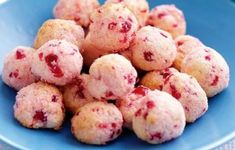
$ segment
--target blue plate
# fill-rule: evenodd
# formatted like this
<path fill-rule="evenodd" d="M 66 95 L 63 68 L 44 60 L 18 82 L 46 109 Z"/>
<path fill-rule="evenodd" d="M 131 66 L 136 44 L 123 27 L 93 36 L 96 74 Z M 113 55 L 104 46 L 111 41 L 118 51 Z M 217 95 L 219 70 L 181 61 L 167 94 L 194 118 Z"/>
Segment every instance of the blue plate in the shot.
<path fill-rule="evenodd" d="M 205 44 L 214 48 L 220 52 L 225 58 L 230 66 L 231 76 L 230 86 L 224 92 L 213 98 L 209 102 L 209 110 L 204 116 L 193 124 L 187 126 L 182 136 L 172 141 L 159 145 L 151 145 L 141 141 L 131 131 L 126 131 L 115 141 L 106 146 L 93 146 L 82 144 L 75 140 L 70 131 L 70 121 L 67 121 L 61 131 L 57 132 L 49 130 L 37 130 L 27 129 L 18 124 L 13 117 L 12 107 L 15 99 L 16 92 L 5 85 L 0 80 L 0 139 L 13 147 L 21 149 L 57 149 L 55 150 L 74 149 L 120 149 L 124 147 L 128 149 L 160 149 L 164 150 L 171 149 L 179 150 L 190 149 L 206 149 L 215 147 L 235 137 L 235 95 L 234 91 L 235 85 L 235 10 L 235 4 L 229 0 L 167 0 L 149 0 L 150 6 L 153 7 L 156 5 L 166 3 L 174 3 L 184 11 L 188 25 L 188 33 L 201 39 Z M 11 49 L 18 45 L 22 45 L 31 46 L 33 42 L 36 33 L 38 29 L 44 21 L 52 17 L 52 9 L 56 2 L 55 0 L 11 0 L 0 5 L 0 68 L 2 71 L 3 58 Z"/>

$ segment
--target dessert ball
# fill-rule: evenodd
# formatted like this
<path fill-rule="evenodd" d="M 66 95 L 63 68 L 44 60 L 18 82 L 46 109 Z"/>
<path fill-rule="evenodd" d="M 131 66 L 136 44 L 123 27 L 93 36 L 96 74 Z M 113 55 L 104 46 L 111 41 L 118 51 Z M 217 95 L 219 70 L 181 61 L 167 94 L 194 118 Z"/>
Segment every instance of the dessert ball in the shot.
<path fill-rule="evenodd" d="M 91 22 L 88 35 L 90 36 L 90 40 L 92 41 L 94 46 L 99 49 L 101 49 L 106 52 L 117 52 L 122 51 L 128 48 L 134 37 L 139 25 L 138 24 L 137 20 L 133 13 L 125 6 L 121 4 L 119 4 L 109 3 L 104 5 L 92 13 L 91 18 Z"/>
<path fill-rule="evenodd" d="M 186 24 L 183 12 L 173 5 L 161 5 L 157 6 L 150 12 L 149 17 L 147 22 L 148 22 L 147 24 L 157 27 L 169 32 L 173 37 L 174 38 L 175 38 L 180 35 L 184 35 L 186 31 Z"/>
<path fill-rule="evenodd" d="M 142 101 L 142 103 L 138 109 L 133 117 L 132 123 L 133 125 L 133 129 L 137 136 L 141 139 L 149 143 L 154 144 L 159 144 L 168 141 L 177 137 L 181 135 L 185 127 L 185 116 L 183 108 L 181 104 L 173 97 L 167 93 L 158 91 L 157 90 L 152 92 L 150 92 L 147 96 L 146 95 Z"/>
<path fill-rule="evenodd" d="M 64 101 L 65 106 L 66 110 L 71 111 L 69 112 L 75 113 L 78 109 L 79 108 L 90 102 L 92 102 L 96 100 L 91 96 L 87 90 L 87 83 L 89 79 L 89 75 L 85 74 L 82 74 L 76 81 L 72 83 L 65 86 L 64 89 L 63 95 Z"/>
<path fill-rule="evenodd" d="M 17 120 L 24 126 L 28 128 L 51 128 L 57 130 L 61 128 L 65 115 L 64 108 L 62 100 L 63 100 L 62 95 L 58 89 L 54 86 L 42 82 L 38 82 L 27 86 L 23 88 L 18 92 L 16 97 L 16 101 L 14 105 L 14 115 Z"/>
<path fill-rule="evenodd" d="M 141 99 L 145 96 L 147 95 L 150 90 L 147 88 L 143 86 L 138 86 L 132 91 L 126 95 L 122 98 L 116 101 L 116 105 L 119 109 L 121 112 L 123 116 L 124 122 L 124 126 L 130 129 L 132 129 L 132 119 L 139 106 L 141 103 Z"/>
<path fill-rule="evenodd" d="M 136 82 L 137 74 L 136 70 L 126 58 L 120 55 L 116 54 L 109 54 L 96 59 L 89 69 L 90 78 L 88 84 L 88 90 L 92 96 L 98 99 L 102 99 L 111 100 L 119 98 L 125 95 L 131 91 L 133 89 Z"/>
<path fill-rule="evenodd" d="M 90 39 L 90 35 L 88 34 L 85 39 L 82 45 L 82 48 L 84 51 L 82 54 L 84 60 L 84 64 L 87 66 L 90 66 L 94 61 L 96 59 L 104 55 L 108 54 L 107 52 L 102 49 L 98 49 L 93 43 Z"/>
<path fill-rule="evenodd" d="M 32 57 L 35 50 L 29 47 L 19 46 L 18 46 L 12 50 L 5 58 L 2 73 L 2 78 L 3 82 L 7 84 L 9 86 L 15 89 L 15 90 L 19 90 L 24 87 L 36 81 L 36 77 L 32 74 L 31 69 Z"/>
<path fill-rule="evenodd" d="M 177 53 L 176 58 L 173 64 L 173 66 L 179 70 L 181 69 L 181 64 L 185 56 L 190 52 L 195 49 L 199 47 L 203 47 L 204 46 L 202 42 L 198 39 L 192 36 L 188 35 L 180 35 L 182 36 L 178 36 L 175 40 L 176 45 L 177 49 Z"/>
<path fill-rule="evenodd" d="M 90 23 L 90 16 L 92 12 L 100 6 L 98 0 L 59 0 L 54 8 L 53 12 L 55 17 L 56 18 L 69 20 L 73 20 L 78 24 L 84 27 L 88 27 Z"/>
<path fill-rule="evenodd" d="M 106 0 L 106 3 L 121 3 L 127 6 L 133 13 L 136 17 L 138 21 L 140 26 L 144 26 L 145 25 L 148 18 L 149 12 L 149 6 L 147 1 L 145 0 Z"/>
<path fill-rule="evenodd" d="M 80 74 L 81 68 L 82 70 L 83 59 L 81 55 L 77 46 L 70 43 L 64 40 L 51 40 L 46 43 L 34 53 L 33 59 L 31 67 L 32 67 L 32 72 L 38 77 L 42 80 L 53 84 L 62 86 L 66 84 L 71 82 L 72 80 L 77 78 Z"/>
<path fill-rule="evenodd" d="M 181 66 L 181 71 L 190 75 L 191 75 L 196 78 L 199 83 L 206 93 L 208 97 L 212 97 L 224 90 L 228 86 L 229 82 L 229 67 L 227 63 L 221 55 L 213 49 L 208 47 L 199 47 L 188 54 L 184 59 Z"/>
<path fill-rule="evenodd" d="M 98 102 L 93 102 L 87 104 L 79 109 L 73 117 L 71 122 L 72 124 L 72 132 L 76 138 L 78 140 L 84 143 L 90 144 L 94 144 L 98 145 L 105 144 L 115 139 L 121 134 L 123 121 L 121 112 L 116 108 L 116 106 L 110 103 Z"/>
<path fill-rule="evenodd" d="M 174 73 L 176 74 L 171 75 L 168 80 L 163 86 L 163 91 L 164 91 L 170 94 L 178 100 L 182 105 L 183 106 L 186 117 L 186 121 L 189 122 L 193 122 L 200 117 L 207 111 L 208 107 L 208 100 L 206 94 L 199 84 L 196 79 L 189 75 L 182 73 Z"/>
<path fill-rule="evenodd" d="M 152 71 L 145 74 L 141 80 L 140 84 L 145 86 L 151 89 L 152 90 L 156 90 L 154 89 L 161 90 L 162 90 L 165 80 L 167 80 L 169 76 L 173 74 L 179 72 L 176 69 L 172 68 L 166 68 L 166 69 L 158 71 Z"/>
<path fill-rule="evenodd" d="M 65 40 L 71 43 L 72 43 L 80 48 L 81 48 L 81 45 L 84 39 L 84 32 L 81 26 L 77 25 L 76 24 L 74 21 L 57 19 L 51 19 L 49 20 L 48 20 L 43 24 L 39 30 L 35 39 L 34 46 L 34 48 L 38 49 L 39 48 L 48 41 L 56 39 L 61 40 Z M 80 49 L 81 51 L 83 50 L 81 49 Z"/>
<path fill-rule="evenodd" d="M 148 26 L 146 26 L 137 31 L 136 36 L 130 49 L 132 52 L 132 61 L 135 66 L 143 70 L 148 71 L 157 70 L 161 70 L 170 67 L 175 59 L 177 51 L 176 52 L 176 47 L 172 38 L 170 34 L 160 29 L 154 27 Z"/>

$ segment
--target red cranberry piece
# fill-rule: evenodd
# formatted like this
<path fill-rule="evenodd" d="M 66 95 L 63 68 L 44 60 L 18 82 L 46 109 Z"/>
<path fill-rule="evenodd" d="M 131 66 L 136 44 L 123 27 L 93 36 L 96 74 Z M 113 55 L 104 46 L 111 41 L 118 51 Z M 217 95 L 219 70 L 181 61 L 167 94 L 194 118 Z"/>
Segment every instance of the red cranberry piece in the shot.
<path fill-rule="evenodd" d="M 147 103 L 146 104 L 148 109 L 151 109 L 155 107 L 155 103 L 152 101 L 147 101 Z"/>
<path fill-rule="evenodd" d="M 159 13 L 158 16 L 159 19 L 161 19 L 167 15 L 166 13 Z"/>
<path fill-rule="evenodd" d="M 146 111 L 143 116 L 146 121 L 148 114 L 148 112 Z"/>
<path fill-rule="evenodd" d="M 177 44 L 179 46 L 183 45 L 185 43 L 182 41 L 178 41 Z"/>
<path fill-rule="evenodd" d="M 112 22 L 108 24 L 108 29 L 110 30 L 114 30 L 116 28 L 117 24 L 116 22 Z"/>
<path fill-rule="evenodd" d="M 136 117 L 141 116 L 142 112 L 142 110 L 140 109 L 136 111 L 135 114 Z"/>
<path fill-rule="evenodd" d="M 135 82 L 135 77 L 131 74 L 127 74 L 129 75 L 124 76 L 124 79 L 128 81 L 128 84 L 131 84 Z"/>
<path fill-rule="evenodd" d="M 205 58 L 205 60 L 210 61 L 211 59 L 210 55 L 206 55 Z"/>
<path fill-rule="evenodd" d="M 216 86 L 218 84 L 219 78 L 220 77 L 216 76 L 215 77 L 212 83 L 211 82 L 211 86 Z"/>
<path fill-rule="evenodd" d="M 113 91 L 106 91 L 105 96 L 108 97 L 114 96 L 115 95 L 111 92 Z"/>
<path fill-rule="evenodd" d="M 144 54 L 144 59 L 147 61 L 153 61 L 152 55 L 153 56 L 154 56 L 152 52 L 148 51 L 145 51 Z"/>
<path fill-rule="evenodd" d="M 98 127 L 103 129 L 108 127 L 108 125 L 104 123 L 100 123 L 98 126 Z"/>
<path fill-rule="evenodd" d="M 178 26 L 178 24 L 173 24 L 172 26 L 173 28 L 177 28 Z"/>
<path fill-rule="evenodd" d="M 164 81 L 164 84 L 168 83 L 169 79 L 173 76 L 173 74 L 169 74 L 171 75 L 168 75 Z"/>
<path fill-rule="evenodd" d="M 170 84 L 171 91 L 171 95 L 177 99 L 179 99 L 181 97 L 181 93 L 179 93 L 174 85 Z"/>
<path fill-rule="evenodd" d="M 172 74 L 169 69 L 168 67 L 166 70 L 165 68 L 165 70 L 160 72 L 160 76 L 161 74 L 164 80 L 165 79 L 171 74 Z"/>
<path fill-rule="evenodd" d="M 143 13 L 146 13 L 147 11 L 147 9 L 144 9 L 139 12 Z"/>
<path fill-rule="evenodd" d="M 115 131 L 112 131 L 109 138 L 110 138 L 111 141 L 114 137 L 115 133 Z"/>
<path fill-rule="evenodd" d="M 147 94 L 148 90 L 149 89 L 143 86 L 139 86 L 133 90 L 132 93 L 144 96 Z"/>
<path fill-rule="evenodd" d="M 54 72 L 54 77 L 62 77 L 64 74 L 61 69 L 58 65 L 57 63 L 58 59 L 58 56 L 54 54 L 50 54 L 46 56 L 45 59 L 46 62 L 50 69 L 53 74 Z"/>
<path fill-rule="evenodd" d="M 162 134 L 159 132 L 154 133 L 156 134 L 151 135 L 151 139 L 149 140 L 152 140 L 156 138 L 160 140 L 162 139 Z"/>
<path fill-rule="evenodd" d="M 26 56 L 23 52 L 23 50 L 19 49 L 16 51 L 16 59 L 21 59 L 26 57 Z"/>
<path fill-rule="evenodd" d="M 38 55 L 41 62 L 43 59 L 43 53 L 41 53 L 43 52 L 39 53 L 39 55 Z"/>
<path fill-rule="evenodd" d="M 189 112 L 190 111 L 188 107 L 186 105 L 184 108 L 185 111 Z"/>
<path fill-rule="evenodd" d="M 10 78 L 15 77 L 13 78 L 17 78 L 19 74 L 19 70 L 18 69 L 16 70 L 15 71 L 10 73 L 9 76 Z"/>
<path fill-rule="evenodd" d="M 53 94 L 51 102 L 52 101 L 53 102 L 57 102 L 57 98 L 55 94 L 54 96 Z"/>
<path fill-rule="evenodd" d="M 77 15 L 74 19 L 75 22 L 79 22 L 81 18 L 78 16 Z"/>
<path fill-rule="evenodd" d="M 130 22 L 124 21 L 126 22 L 122 23 L 122 28 L 120 30 L 121 33 L 127 33 L 129 30 L 130 32 L 130 30 L 132 26 Z"/>
<path fill-rule="evenodd" d="M 47 118 L 45 114 L 42 110 L 38 110 L 40 111 L 36 111 L 33 117 L 33 119 L 37 121 L 46 122 L 47 120 Z"/>
<path fill-rule="evenodd" d="M 117 126 L 117 124 L 115 123 L 111 123 L 112 128 L 116 128 Z"/>

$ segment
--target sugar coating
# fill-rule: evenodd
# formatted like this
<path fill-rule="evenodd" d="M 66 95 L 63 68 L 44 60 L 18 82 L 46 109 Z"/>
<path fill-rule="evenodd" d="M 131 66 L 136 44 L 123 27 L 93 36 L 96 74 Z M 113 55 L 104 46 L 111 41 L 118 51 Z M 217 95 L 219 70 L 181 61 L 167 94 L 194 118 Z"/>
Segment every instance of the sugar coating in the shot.
<path fill-rule="evenodd" d="M 101 49 L 106 52 L 117 52 L 122 51 L 126 49 L 130 46 L 130 44 L 134 37 L 139 25 L 137 20 L 133 13 L 125 6 L 121 4 L 120 4 L 109 3 L 104 5 L 92 13 L 91 18 L 91 22 L 88 35 L 89 35 L 91 40 L 95 46 L 96 48 Z"/>
<path fill-rule="evenodd" d="M 32 73 L 31 70 L 32 56 L 35 51 L 33 48 L 21 46 L 18 46 L 12 50 L 5 58 L 2 73 L 2 78 L 3 82 L 7 84 L 9 86 L 17 90 L 17 91 L 26 86 L 34 82 L 35 82 L 36 78 Z"/>
<path fill-rule="evenodd" d="M 14 115 L 17 120 L 24 126 L 28 128 L 51 128 L 55 130 L 59 130 L 61 128 L 65 115 L 64 108 L 62 100 L 63 100 L 62 95 L 58 89 L 54 86 L 42 82 L 38 82 L 27 86 L 23 88 L 18 92 L 16 97 L 16 101 L 14 105 Z"/>
<path fill-rule="evenodd" d="M 86 27 L 88 27 L 90 23 L 90 17 L 91 13 L 97 9 L 100 5 L 98 0 L 59 0 L 55 6 L 53 11 L 55 18 L 70 20 L 74 20 L 77 24 Z"/>
<path fill-rule="evenodd" d="M 174 68 L 166 68 L 166 69 L 158 71 L 152 71 L 145 74 L 141 80 L 140 84 L 145 86 L 151 89 L 152 90 L 156 90 L 154 89 L 161 90 L 162 90 L 163 86 L 165 82 L 166 81 L 167 81 L 169 76 L 173 74 L 179 72 Z"/>
<path fill-rule="evenodd" d="M 182 36 L 178 36 L 175 40 L 175 42 L 177 49 L 177 53 L 176 58 L 173 64 L 173 66 L 179 70 L 181 69 L 181 64 L 185 56 L 186 55 L 193 50 L 199 47 L 203 47 L 204 45 L 200 40 L 192 36 L 188 35 L 180 35 Z"/>
<path fill-rule="evenodd" d="M 67 110 L 73 113 L 75 113 L 78 109 L 79 108 L 90 102 L 92 102 L 96 101 L 90 94 L 87 90 L 87 84 L 89 77 L 90 76 L 86 74 L 82 74 L 76 81 L 72 83 L 65 86 L 64 89 L 63 95 L 65 107 L 66 109 Z"/>
<path fill-rule="evenodd" d="M 71 82 L 72 80 L 77 78 L 80 74 L 80 72 L 82 68 L 83 63 L 83 59 L 81 55 L 77 46 L 70 43 L 64 40 L 51 40 L 46 43 L 34 53 L 31 68 L 32 66 L 32 72 L 42 80 L 56 85 L 60 85 L 62 86 L 66 84 Z"/>
<path fill-rule="evenodd" d="M 199 84 L 195 78 L 191 76 L 184 73 L 176 73 L 172 75 L 171 75 L 168 80 L 163 86 L 163 91 L 164 91 L 170 94 L 178 100 L 182 105 L 183 106 L 186 117 L 186 121 L 191 123 L 195 121 L 199 118 L 207 111 L 208 107 L 208 100 L 206 94 Z"/>
<path fill-rule="evenodd" d="M 98 102 L 93 102 L 87 104 L 79 109 L 73 117 L 71 122 L 72 124 L 72 132 L 76 139 L 84 143 L 91 144 L 102 145 L 115 139 L 121 134 L 123 121 L 121 112 L 118 110 L 116 106 L 110 103 Z"/>
<path fill-rule="evenodd" d="M 151 92 L 146 96 L 145 96 L 143 101 L 142 99 L 142 103 L 137 111 L 136 111 L 132 121 L 133 123 L 133 129 L 136 134 L 139 138 L 152 144 L 159 144 L 168 141 L 177 137 L 181 135 L 182 134 L 185 127 L 185 116 L 183 108 L 181 104 L 173 97 L 167 93 L 155 90 L 155 91 Z"/>
<path fill-rule="evenodd" d="M 208 47 L 199 47 L 188 54 L 184 59 L 181 66 L 181 72 L 187 73 L 187 74 L 191 75 L 196 78 L 199 83 L 206 93 L 208 97 L 212 97 L 224 90 L 228 86 L 229 82 L 230 75 L 229 71 L 229 67 L 227 63 L 224 59 L 222 55 L 221 55 L 213 49 Z"/>
<path fill-rule="evenodd" d="M 133 90 L 122 98 L 117 100 L 116 102 L 116 106 L 118 107 L 122 114 L 124 121 L 124 126 L 130 129 L 132 129 L 132 119 L 139 106 L 141 103 L 142 98 L 147 95 L 150 90 L 147 88 L 143 86 L 138 86 Z"/>
<path fill-rule="evenodd" d="M 149 17 L 147 22 L 148 22 L 147 24 L 157 27 L 169 32 L 173 37 L 174 38 L 175 38 L 180 35 L 184 35 L 186 31 L 186 24 L 183 12 L 174 5 L 161 5 L 157 6 L 150 12 Z"/>
<path fill-rule="evenodd" d="M 131 91 L 134 87 L 135 83 L 136 83 L 137 73 L 135 69 L 129 61 L 124 57 L 118 54 L 110 54 L 101 57 L 95 60 L 93 64 L 90 67 L 89 71 L 90 79 L 88 83 L 88 90 L 92 96 L 98 99 L 106 99 L 106 100 L 119 98 L 125 95 Z"/>
<path fill-rule="evenodd" d="M 80 48 L 81 48 L 81 45 L 84 39 L 85 34 L 84 31 L 81 26 L 77 25 L 76 24 L 74 21 L 57 19 L 50 19 L 43 23 L 38 32 L 34 42 L 34 48 L 38 49 L 39 48 L 48 41 L 56 39 L 61 40 L 65 40 L 74 44 Z M 81 51 L 82 53 L 82 49 L 80 49 Z"/>
<path fill-rule="evenodd" d="M 148 18 L 149 10 L 149 5 L 147 1 L 145 0 L 106 0 L 106 3 L 121 3 L 127 6 L 133 13 L 136 17 L 138 21 L 140 26 L 144 26 L 145 25 Z"/>
<path fill-rule="evenodd" d="M 157 70 L 161 70 L 167 68 L 171 66 L 176 56 L 177 50 L 176 52 L 176 47 L 172 38 L 170 34 L 160 29 L 154 27 L 148 26 L 146 26 L 137 31 L 136 36 L 130 48 L 132 52 L 132 61 L 134 65 L 135 66 L 143 70 L 148 71 Z"/>

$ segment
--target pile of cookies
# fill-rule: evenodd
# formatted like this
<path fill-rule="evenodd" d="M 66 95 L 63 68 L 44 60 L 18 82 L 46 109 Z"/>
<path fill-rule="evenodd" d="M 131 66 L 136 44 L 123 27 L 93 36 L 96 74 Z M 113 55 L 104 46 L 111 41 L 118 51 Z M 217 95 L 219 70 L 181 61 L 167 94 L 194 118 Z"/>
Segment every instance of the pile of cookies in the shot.
<path fill-rule="evenodd" d="M 48 20 L 41 26 L 35 39 L 33 48 L 21 46 L 14 48 L 5 59 L 2 75 L 3 82 L 18 91 L 14 107 L 14 116 L 22 125 L 28 128 L 51 128 L 57 130 L 61 129 L 67 111 L 73 114 L 71 121 L 71 130 L 76 139 L 87 144 L 105 144 L 117 138 L 122 132 L 123 127 L 130 129 L 141 139 L 152 144 L 158 144 L 176 138 L 182 134 L 187 123 L 193 123 L 203 115 L 208 109 L 208 98 L 215 96 L 227 87 L 229 83 L 229 68 L 223 57 L 213 49 L 206 46 L 197 38 L 186 34 L 186 23 L 183 12 L 173 5 L 159 5 L 150 11 L 147 0 L 108 0 L 101 6 L 97 0 L 59 0 L 54 9 L 55 19 Z"/>

